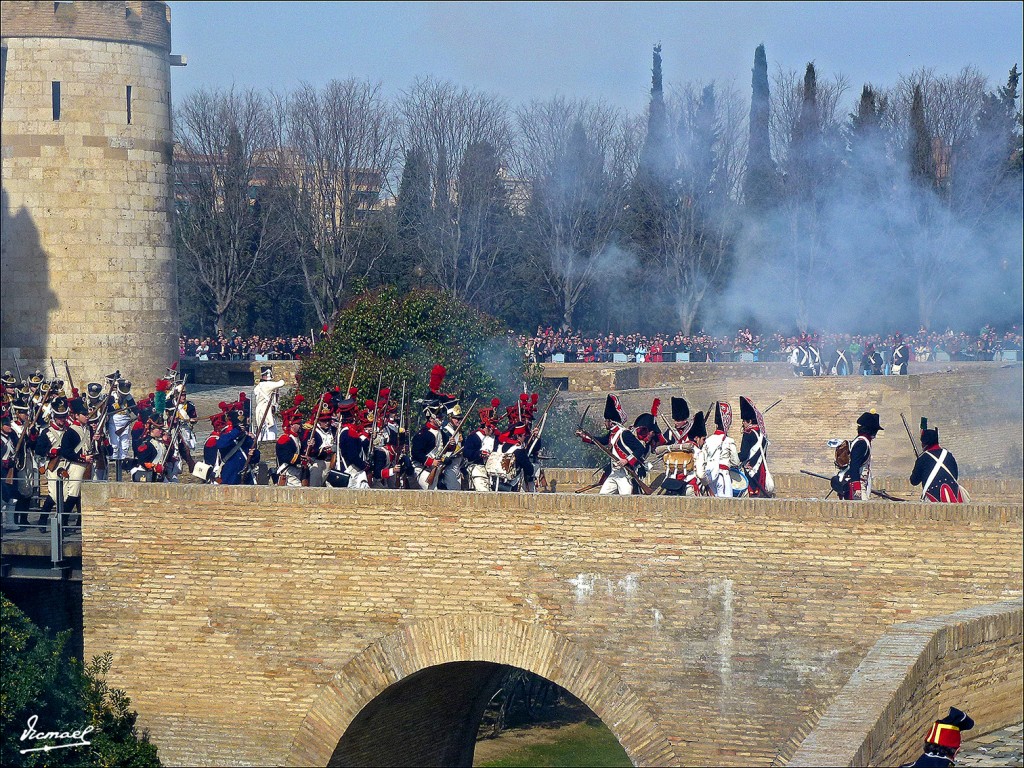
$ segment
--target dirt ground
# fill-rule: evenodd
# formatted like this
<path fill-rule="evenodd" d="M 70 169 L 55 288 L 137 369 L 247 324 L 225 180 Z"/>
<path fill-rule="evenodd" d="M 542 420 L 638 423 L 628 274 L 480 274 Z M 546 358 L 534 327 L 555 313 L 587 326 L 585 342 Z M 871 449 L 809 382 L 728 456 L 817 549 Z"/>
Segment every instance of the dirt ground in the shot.
<path fill-rule="evenodd" d="M 524 728 L 506 730 L 496 737 L 477 741 L 474 756 L 474 767 L 479 765 L 500 759 L 513 752 L 534 745 L 552 743 L 585 726 L 582 722 L 569 723 L 555 722 L 536 725 Z"/>

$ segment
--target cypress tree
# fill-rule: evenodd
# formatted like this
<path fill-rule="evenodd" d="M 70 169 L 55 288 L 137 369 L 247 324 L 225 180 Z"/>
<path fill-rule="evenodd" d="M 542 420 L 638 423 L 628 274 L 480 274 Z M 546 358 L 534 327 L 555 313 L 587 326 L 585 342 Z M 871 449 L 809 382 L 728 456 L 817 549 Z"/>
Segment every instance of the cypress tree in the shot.
<path fill-rule="evenodd" d="M 767 60 L 763 43 L 756 48 L 752 73 L 752 94 L 749 124 L 749 140 L 746 175 L 744 181 L 744 195 L 747 206 L 755 210 L 762 210 L 769 207 L 774 201 L 776 184 L 775 167 L 771 159 L 769 133 L 770 99 Z"/>
<path fill-rule="evenodd" d="M 662 179 L 668 172 L 671 162 L 669 147 L 669 135 L 667 114 L 664 101 L 661 48 L 660 44 L 654 47 L 653 56 L 651 96 L 648 113 L 648 128 L 640 160 L 641 166 L 644 171 Z"/>

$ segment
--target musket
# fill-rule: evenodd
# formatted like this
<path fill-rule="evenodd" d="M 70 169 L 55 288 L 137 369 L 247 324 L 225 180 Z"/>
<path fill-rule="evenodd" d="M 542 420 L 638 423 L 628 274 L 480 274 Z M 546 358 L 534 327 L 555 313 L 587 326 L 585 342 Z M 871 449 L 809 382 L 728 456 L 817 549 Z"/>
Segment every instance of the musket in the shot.
<path fill-rule="evenodd" d="M 266 424 L 266 417 L 271 412 L 271 408 L 269 407 L 265 410 L 257 431 L 253 437 L 253 446 L 247 453 L 246 461 L 241 470 L 239 477 L 241 482 L 244 483 L 254 455 L 258 447 L 258 437 L 262 432 Z M 244 442 L 245 437 L 241 438 Z"/>
<path fill-rule="evenodd" d="M 19 387 L 24 380 L 22 372 L 20 368 L 20 364 L 17 358 L 12 351 L 11 355 L 14 362 L 15 362 L 15 366 L 17 371 L 19 382 Z"/>
<path fill-rule="evenodd" d="M 556 387 L 556 388 L 544 409 L 537 434 L 530 443 L 527 452 L 528 457 L 533 452 L 544 430 L 549 410 L 560 391 L 560 382 Z"/>
<path fill-rule="evenodd" d="M 319 396 L 317 407 L 314 409 L 312 427 L 308 436 L 306 448 L 301 458 L 301 472 L 303 476 L 300 481 L 303 485 L 308 487 L 309 483 L 308 470 L 308 466 L 313 439 L 313 434 L 319 421 L 319 416 L 323 407 L 324 393 Z"/>
<path fill-rule="evenodd" d="M 891 495 L 884 491 L 882 491 L 872 488 L 871 493 L 889 501 L 904 502 L 908 500 L 896 497 Z M 831 483 L 832 478 L 806 470 L 800 469 L 801 473 L 821 479 L 827 480 Z"/>
<path fill-rule="evenodd" d="M 901 411 L 900 415 L 902 420 L 913 450 L 916 458 L 920 458 L 920 453 L 914 440 L 905 415 Z"/>
<path fill-rule="evenodd" d="M 348 385 L 345 391 L 345 397 L 348 397 L 348 394 L 352 388 L 356 373 L 358 361 L 356 357 L 353 363 L 352 373 L 351 373 Z"/>
<path fill-rule="evenodd" d="M 578 494 L 585 493 L 598 487 L 602 486 L 610 474 L 610 470 L 605 470 L 602 474 L 601 478 L 596 482 L 584 487 L 578 489 L 573 493 Z"/>
<path fill-rule="evenodd" d="M 66 386 L 66 390 L 69 396 L 73 395 L 76 388 L 75 387 L 72 376 L 70 370 L 68 360 L 64 360 L 64 365 L 67 377 Z"/>
<path fill-rule="evenodd" d="M 54 360 L 52 357 L 50 357 L 51 367 L 54 376 L 54 380 L 58 380 L 59 378 L 55 365 Z"/>
<path fill-rule="evenodd" d="M 762 414 L 763 415 L 765 414 L 773 408 L 780 403 L 781 403 L 783 398 L 781 398 L 778 400 L 763 411 Z"/>
<path fill-rule="evenodd" d="M 651 495 L 653 492 L 649 485 L 643 482 L 636 470 L 628 463 L 623 463 L 623 467 L 637 485 L 643 495 Z M 584 438 L 588 438 L 590 442 L 594 445 L 614 463 L 619 460 L 610 448 L 596 441 L 596 438 L 585 431 L 580 430 Z"/>
<path fill-rule="evenodd" d="M 374 401 L 373 419 L 369 436 L 370 471 L 367 478 L 368 484 L 372 484 L 373 467 L 375 449 L 374 442 L 376 437 L 380 402 L 380 395 L 383 373 L 383 368 L 379 375 L 378 386 Z"/>

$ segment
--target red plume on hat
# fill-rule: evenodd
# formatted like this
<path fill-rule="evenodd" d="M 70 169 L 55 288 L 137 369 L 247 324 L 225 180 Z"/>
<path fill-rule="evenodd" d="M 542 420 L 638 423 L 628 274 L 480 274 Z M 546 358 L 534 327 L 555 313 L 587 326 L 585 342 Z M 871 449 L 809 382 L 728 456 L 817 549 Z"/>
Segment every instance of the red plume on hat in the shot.
<path fill-rule="evenodd" d="M 524 404 L 528 402 L 529 400 L 529 396 L 527 393 L 523 393 L 519 395 L 519 398 L 520 402 L 524 403 Z"/>
<path fill-rule="evenodd" d="M 491 407 L 495 409 L 499 408 L 501 403 L 500 398 L 495 397 L 491 399 Z"/>
<path fill-rule="evenodd" d="M 171 382 L 167 379 L 158 379 L 155 384 L 155 388 L 156 392 L 165 392 L 169 390 Z"/>
<path fill-rule="evenodd" d="M 539 393 L 536 393 L 536 392 L 531 394 L 530 399 L 531 404 L 535 406 L 538 404 L 539 400 Z"/>
<path fill-rule="evenodd" d="M 652 416 L 657 417 L 659 409 L 661 404 L 661 400 L 659 398 L 655 398 L 652 403 L 651 412 Z"/>
<path fill-rule="evenodd" d="M 296 394 L 293 402 L 294 406 L 298 406 L 305 402 L 305 397 L 300 394 Z"/>
<path fill-rule="evenodd" d="M 438 392 L 442 384 L 447 373 L 446 368 L 440 364 L 435 364 L 431 371 L 429 379 L 429 388 L 431 392 Z"/>
<path fill-rule="evenodd" d="M 175 360 L 169 368 L 173 371 L 177 371 L 179 363 L 179 361 Z"/>
<path fill-rule="evenodd" d="M 348 397 L 352 399 L 356 398 L 358 394 L 358 388 L 354 386 L 349 388 L 348 393 Z M 335 391 L 340 393 L 340 389 L 336 389 Z"/>

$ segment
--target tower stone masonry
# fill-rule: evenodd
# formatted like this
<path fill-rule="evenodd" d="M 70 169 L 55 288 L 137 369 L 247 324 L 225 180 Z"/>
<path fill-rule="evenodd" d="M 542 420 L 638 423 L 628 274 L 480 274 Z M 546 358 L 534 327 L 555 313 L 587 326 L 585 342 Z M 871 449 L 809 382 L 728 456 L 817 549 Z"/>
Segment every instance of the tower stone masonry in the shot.
<path fill-rule="evenodd" d="M 170 71 L 170 10 L 165 2 L 104 0 L 92 2 L 3 2 L 0 6 L 2 45 L 2 314 L 0 369 L 14 369 L 16 357 L 26 377 L 36 366 L 48 374 L 52 357 L 62 378 L 66 359 L 77 387 L 119 369 L 143 393 L 178 355 L 178 313 L 173 234 L 173 200 Z"/>

